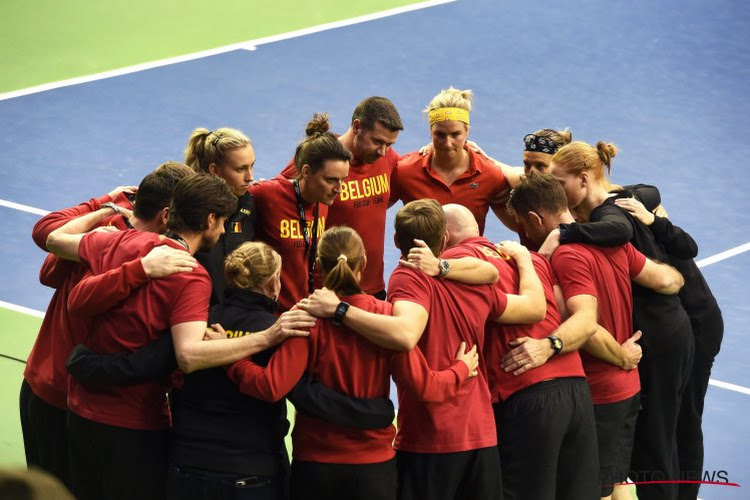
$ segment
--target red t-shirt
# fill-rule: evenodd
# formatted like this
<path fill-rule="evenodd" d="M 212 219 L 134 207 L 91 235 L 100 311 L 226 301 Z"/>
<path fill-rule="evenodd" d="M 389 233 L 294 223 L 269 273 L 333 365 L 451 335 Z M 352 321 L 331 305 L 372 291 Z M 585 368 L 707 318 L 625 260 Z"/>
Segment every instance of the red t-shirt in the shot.
<path fill-rule="evenodd" d="M 401 389 L 412 393 L 415 398 L 433 401 L 442 401 L 455 395 L 468 376 L 468 367 L 463 362 L 455 361 L 443 371 L 431 371 L 418 347 L 407 353 L 382 349 L 344 326 L 337 327 L 329 320 L 319 320 L 308 338 L 289 338 L 276 352 L 265 369 L 245 359 L 227 368 L 228 376 L 239 385 L 241 391 L 258 398 L 274 401 L 288 393 L 306 369 L 316 379 L 331 389 L 353 397 L 362 398 L 388 397 L 391 373 Z M 382 429 L 358 429 L 341 426 L 319 419 L 298 413 L 292 436 L 294 459 L 325 463 L 361 464 L 382 462 L 394 458 L 392 443 L 396 432 L 393 426 Z M 393 306 L 368 295 L 362 294 L 341 298 L 353 306 L 372 313 L 390 315 Z"/>
<path fill-rule="evenodd" d="M 367 265 L 362 274 L 360 285 L 363 291 L 372 294 L 385 290 L 383 258 L 386 216 L 390 194 L 390 176 L 399 159 L 398 154 L 390 147 L 384 156 L 370 164 L 351 162 L 348 178 L 342 184 L 341 192 L 329 208 L 327 223 L 328 227 L 344 225 L 355 229 L 362 239 L 368 258 Z M 282 172 L 282 176 L 291 179 L 297 177 L 297 170 L 292 160 Z"/>
<path fill-rule="evenodd" d="M 429 315 L 426 327 L 418 344 L 431 369 L 438 370 L 451 366 L 461 341 L 467 342 L 467 349 L 476 344 L 479 351 L 483 350 L 485 321 L 502 315 L 508 299 L 492 285 L 466 285 L 448 280 L 442 281 L 399 265 L 391 275 L 388 292 L 390 302 L 408 301 L 424 307 Z M 479 375 L 463 384 L 455 397 L 443 403 L 425 403 L 417 400 L 410 392 L 399 389 L 398 433 L 394 445 L 398 450 L 420 453 L 442 453 L 466 451 L 497 445 L 497 439 L 489 389 L 487 384 L 484 360 L 480 355 Z M 455 258 L 474 255 L 471 249 L 463 245 L 457 245 L 443 253 L 443 258 Z"/>
<path fill-rule="evenodd" d="M 45 402 L 60 409 L 67 409 L 68 372 L 65 363 L 70 351 L 75 344 L 72 337 L 76 333 L 87 330 L 89 322 L 68 313 L 67 302 L 72 289 L 84 274 L 86 267 L 76 262 L 60 259 L 52 254 L 48 254 L 40 271 L 40 281 L 47 286 L 56 288 L 48 306 L 36 340 L 27 360 L 23 376 L 35 394 Z M 100 204 L 109 200 L 107 196 L 99 200 L 95 200 L 64 211 L 55 212 L 41 219 L 35 227 L 35 238 L 45 242 L 49 233 L 75 218 L 100 208 Z M 122 216 L 116 216 L 102 221 L 102 225 L 110 224 L 120 229 L 126 229 Z M 123 297 L 119 291 L 111 289 L 111 295 Z"/>
<path fill-rule="evenodd" d="M 608 248 L 579 244 L 561 245 L 553 255 L 551 264 L 560 284 L 565 299 L 580 295 L 592 295 L 598 299 L 598 323 L 612 334 L 618 343 L 622 344 L 633 334 L 632 311 L 632 295 L 631 278 L 640 273 L 645 264 L 645 257 L 630 244 Z M 594 404 L 607 404 L 625 400 L 635 395 L 641 389 L 637 369 L 625 370 L 583 352 L 581 356 L 590 387 Z"/>
<path fill-rule="evenodd" d="M 465 147 L 470 159 L 469 168 L 448 187 L 442 177 L 431 168 L 432 153 L 422 157 L 418 152 L 407 154 L 400 159 L 391 179 L 391 205 L 400 199 L 405 203 L 424 198 L 436 199 L 440 204 L 456 203 L 467 207 L 473 214 L 479 226 L 480 234 L 484 233 L 486 216 L 490 206 L 490 200 L 505 188 L 507 182 L 501 169 L 484 156 L 480 155 Z"/>
<path fill-rule="evenodd" d="M 288 179 L 278 177 L 249 187 L 255 201 L 258 222 L 255 234 L 256 239 L 272 246 L 282 256 L 281 281 L 281 291 L 278 300 L 281 310 L 285 311 L 290 309 L 301 299 L 308 296 L 308 257 L 312 247 L 315 203 L 303 203 L 310 244 L 306 251 L 303 231 L 301 227 L 297 200 L 293 185 Z M 325 230 L 328 214 L 328 206 L 322 203 L 318 203 L 318 241 Z"/>
<path fill-rule="evenodd" d="M 542 381 L 564 377 L 585 377 L 584 371 L 577 351 L 551 357 L 545 364 L 517 376 L 511 372 L 507 373 L 500 367 L 503 356 L 511 350 L 509 342 L 520 337 L 543 339 L 549 336 L 560 325 L 561 320 L 554 293 L 552 271 L 546 259 L 532 252 L 531 256 L 534 267 L 543 285 L 546 302 L 546 317 L 540 322 L 530 325 L 500 324 L 490 320 L 487 324 L 487 331 L 483 353 L 487 367 L 488 381 L 493 402 L 505 400 L 515 392 Z M 483 237 L 469 239 L 462 242 L 475 250 L 475 256 L 493 264 L 499 270 L 499 278 L 495 286 L 502 292 L 508 294 L 519 294 L 519 274 L 514 260 L 504 260 L 495 249 L 494 244 Z"/>
<path fill-rule="evenodd" d="M 85 345 L 97 353 L 104 354 L 135 350 L 155 340 L 159 334 L 177 324 L 207 320 L 211 286 L 210 278 L 204 268 L 200 266 L 189 273 L 180 273 L 150 281 L 134 291 L 123 301 L 103 314 L 93 317 Z M 166 394 L 170 387 L 169 378 L 165 377 L 137 385 L 92 387 L 81 384 L 74 378 L 70 378 L 68 403 L 71 411 L 85 418 L 105 424 L 133 429 L 151 430 L 169 428 L 170 417 Z M 158 235 L 131 230 L 114 233 L 90 233 L 83 237 L 79 246 L 79 255 L 82 261 L 90 267 L 93 273 L 100 274 L 143 256 L 157 245 L 166 244 L 179 249 L 184 249 L 179 243 L 168 239 L 161 239 Z"/>

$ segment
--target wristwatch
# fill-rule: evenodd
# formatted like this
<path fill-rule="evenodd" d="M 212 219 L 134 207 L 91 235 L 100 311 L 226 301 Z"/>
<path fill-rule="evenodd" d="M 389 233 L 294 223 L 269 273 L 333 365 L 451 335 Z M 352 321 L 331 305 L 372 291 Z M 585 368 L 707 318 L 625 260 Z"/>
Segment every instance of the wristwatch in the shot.
<path fill-rule="evenodd" d="M 351 305 L 346 302 L 341 301 L 338 305 L 334 313 L 333 319 L 332 321 L 334 325 L 339 326 L 343 323 L 344 318 L 350 306 Z"/>
<path fill-rule="evenodd" d="M 101 206 L 103 208 L 111 208 L 114 212 L 116 214 L 120 214 L 121 212 L 120 207 L 119 207 L 114 203 L 110 201 L 110 202 L 103 203 Z"/>
<path fill-rule="evenodd" d="M 555 335 L 551 335 L 547 337 L 549 340 L 554 351 L 554 354 L 558 354 L 562 351 L 563 347 L 563 343 L 561 339 L 557 336 Z"/>
<path fill-rule="evenodd" d="M 450 265 L 448 261 L 444 259 L 439 259 L 438 264 L 439 272 L 438 277 L 442 279 L 446 277 L 450 270 Z"/>

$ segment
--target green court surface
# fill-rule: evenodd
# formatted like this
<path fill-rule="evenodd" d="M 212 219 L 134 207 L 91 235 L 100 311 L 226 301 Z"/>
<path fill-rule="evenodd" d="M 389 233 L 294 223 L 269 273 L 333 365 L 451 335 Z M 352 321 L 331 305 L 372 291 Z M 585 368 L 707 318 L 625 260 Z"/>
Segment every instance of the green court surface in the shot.
<path fill-rule="evenodd" d="M 7 358 L 26 359 L 30 351 L 42 320 L 36 317 L 0 308 L 0 324 L 2 328 L 3 347 L 0 353 L 8 357 L 0 357 L 0 406 L 3 410 L 0 414 L 0 466 L 9 465 L 25 465 L 25 460 L 18 408 L 19 393 L 25 365 L 19 361 Z"/>
<path fill-rule="evenodd" d="M 102 2 L 83 0 L 25 2 L 21 0 L 4 0 L 2 9 L 3 25 L 0 37 L 0 93 L 187 54 L 363 15 L 415 3 L 407 0 L 319 0 L 312 2 L 297 0 L 228 0 L 216 4 L 193 0 L 118 0 Z"/>

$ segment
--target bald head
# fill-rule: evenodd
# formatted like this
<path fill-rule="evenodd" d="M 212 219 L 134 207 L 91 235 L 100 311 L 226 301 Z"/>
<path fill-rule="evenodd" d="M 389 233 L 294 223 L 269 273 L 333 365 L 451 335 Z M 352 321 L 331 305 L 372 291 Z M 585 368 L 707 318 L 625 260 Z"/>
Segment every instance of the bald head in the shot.
<path fill-rule="evenodd" d="M 478 224 L 474 216 L 470 210 L 463 205 L 455 204 L 447 204 L 442 207 L 445 213 L 448 235 L 447 247 L 449 247 L 462 242 L 468 239 L 480 236 Z"/>

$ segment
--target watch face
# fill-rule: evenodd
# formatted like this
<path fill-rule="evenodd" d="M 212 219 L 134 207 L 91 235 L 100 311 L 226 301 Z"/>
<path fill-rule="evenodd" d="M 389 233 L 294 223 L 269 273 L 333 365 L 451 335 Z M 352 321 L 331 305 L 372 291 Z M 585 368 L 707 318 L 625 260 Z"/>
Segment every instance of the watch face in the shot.
<path fill-rule="evenodd" d="M 560 339 L 559 338 L 555 338 L 553 341 L 555 349 L 558 350 L 562 349 L 562 344 Z"/>
<path fill-rule="evenodd" d="M 439 263 L 440 273 L 442 276 L 446 276 L 450 269 L 450 267 L 449 263 L 445 260 L 440 260 Z"/>

